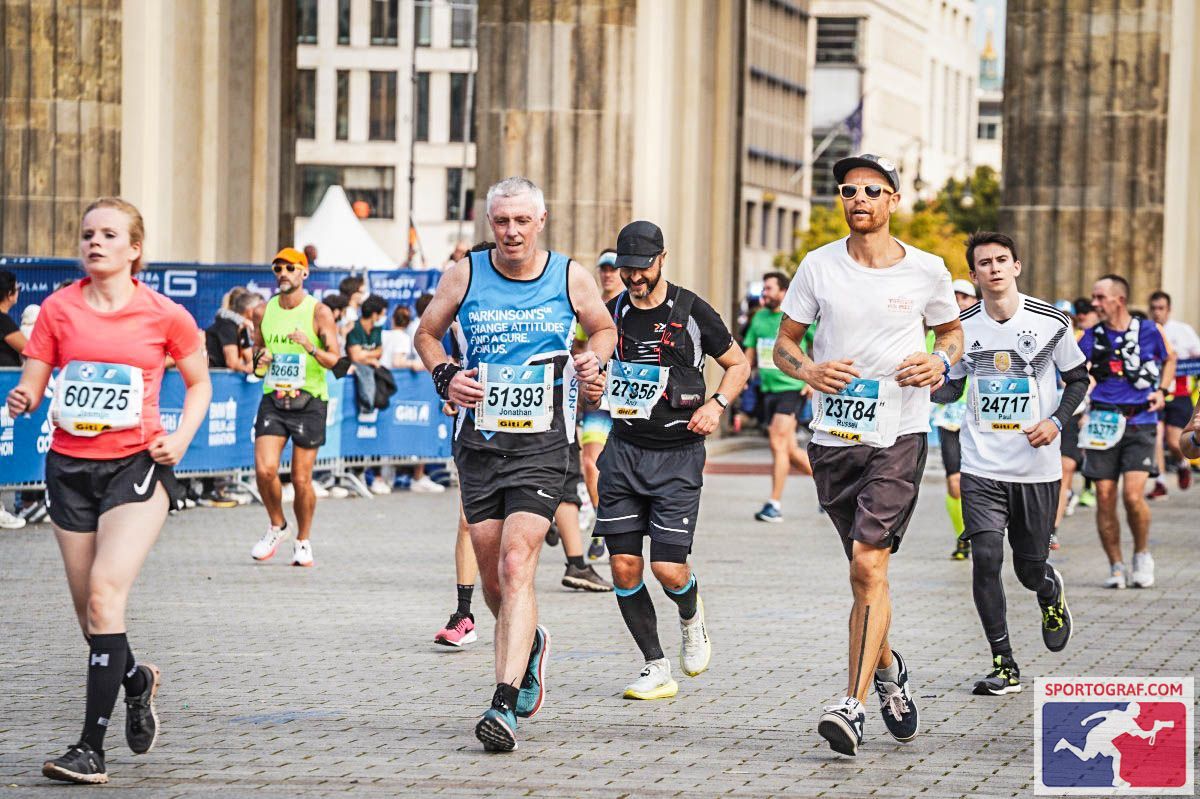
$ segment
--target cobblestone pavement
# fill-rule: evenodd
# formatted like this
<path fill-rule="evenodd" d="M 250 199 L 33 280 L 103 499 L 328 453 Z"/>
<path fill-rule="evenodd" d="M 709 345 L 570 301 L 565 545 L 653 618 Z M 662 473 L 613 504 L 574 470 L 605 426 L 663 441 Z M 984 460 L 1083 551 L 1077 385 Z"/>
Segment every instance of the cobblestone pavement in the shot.
<path fill-rule="evenodd" d="M 989 663 L 970 595 L 969 565 L 947 560 L 952 545 L 939 476 L 930 473 L 904 547 L 892 564 L 893 644 L 907 656 L 922 714 L 923 734 L 906 746 L 891 741 L 871 699 L 864 745 L 856 759 L 834 756 L 814 731 L 820 707 L 843 692 L 848 591 L 844 558 L 829 522 L 817 514 L 812 482 L 793 477 L 785 499 L 786 523 L 772 526 L 752 520 L 767 490 L 765 475 L 709 475 L 694 562 L 701 580 L 715 653 L 709 673 L 682 683 L 676 699 L 644 703 L 622 701 L 620 691 L 641 665 L 611 595 L 577 594 L 561 588 L 562 551 L 545 550 L 538 577 L 542 619 L 554 641 L 546 709 L 519 728 L 520 750 L 508 755 L 486 755 L 472 735 L 473 723 L 492 695 L 491 622 L 477 593 L 481 641 L 461 652 L 433 646 L 431 637 L 453 609 L 455 493 L 327 501 L 317 508 L 314 570 L 251 562 L 248 551 L 265 524 L 261 508 L 198 509 L 171 519 L 130 600 L 131 643 L 140 660 L 159 664 L 166 680 L 158 701 L 163 733 L 154 752 L 135 758 L 123 747 L 121 704 L 109 740 L 110 786 L 128 797 L 217 796 L 520 796 L 586 797 L 747 796 L 1032 796 L 1032 679 L 1039 675 L 1183 675 L 1195 673 L 1200 652 L 1200 569 L 1194 545 L 1200 489 L 1153 504 L 1157 587 L 1108 593 L 1098 586 L 1107 571 L 1088 509 L 1067 520 L 1056 561 L 1067 580 L 1077 634 L 1066 652 L 1055 656 L 1041 646 L 1036 601 L 1006 573 L 1013 639 L 1029 688 L 1007 698 L 972 697 L 969 687 Z M 85 651 L 73 619 L 56 547 L 45 525 L 0 536 L 0 796 L 47 795 L 39 764 L 77 738 L 82 712 Z M 678 651 L 673 607 L 654 589 L 665 650 Z M 764 462 L 765 449 L 724 455 L 729 463 Z"/>

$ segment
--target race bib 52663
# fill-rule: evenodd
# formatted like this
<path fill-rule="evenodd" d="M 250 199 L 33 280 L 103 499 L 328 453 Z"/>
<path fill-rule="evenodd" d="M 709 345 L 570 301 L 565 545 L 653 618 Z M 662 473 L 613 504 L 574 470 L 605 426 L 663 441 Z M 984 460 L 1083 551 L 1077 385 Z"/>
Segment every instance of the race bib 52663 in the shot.
<path fill-rule="evenodd" d="M 305 354 L 293 353 L 273 353 L 271 362 L 265 380 L 267 387 L 272 390 L 286 391 L 300 389 L 305 383 Z"/>

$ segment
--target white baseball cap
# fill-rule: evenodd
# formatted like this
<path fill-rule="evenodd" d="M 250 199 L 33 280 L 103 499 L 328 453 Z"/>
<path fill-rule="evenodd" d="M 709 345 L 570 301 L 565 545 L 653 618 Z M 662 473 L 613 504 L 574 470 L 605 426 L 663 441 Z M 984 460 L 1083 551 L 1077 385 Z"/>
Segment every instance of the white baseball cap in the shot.
<path fill-rule="evenodd" d="M 952 281 L 952 288 L 955 293 L 962 294 L 972 297 L 978 297 L 975 285 L 971 282 L 965 279 L 956 279 Z"/>

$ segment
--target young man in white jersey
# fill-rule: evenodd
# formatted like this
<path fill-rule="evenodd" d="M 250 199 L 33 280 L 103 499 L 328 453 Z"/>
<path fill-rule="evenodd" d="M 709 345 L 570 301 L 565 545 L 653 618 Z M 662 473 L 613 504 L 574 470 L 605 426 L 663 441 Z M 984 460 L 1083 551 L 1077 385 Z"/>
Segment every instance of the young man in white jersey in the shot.
<path fill-rule="evenodd" d="M 898 172 L 890 160 L 867 154 L 838 161 L 833 168 L 851 235 L 809 253 L 798 269 L 782 305 L 784 315 L 774 351 L 776 365 L 814 388 L 814 435 L 808 450 L 820 503 L 837 530 L 848 559 L 854 601 L 850 616 L 849 673 L 845 697 L 822 714 L 817 731 L 837 753 L 856 756 L 866 722 L 862 704 L 873 680 L 888 733 L 903 743 L 918 734 L 919 719 L 904 659 L 891 649 L 888 638 L 891 616 L 888 565 L 912 517 L 926 460 L 930 388 L 938 386 L 962 352 L 962 335 L 950 275 L 941 258 L 901 243 L 890 235 L 889 222 L 900 201 Z M 800 345 L 808 328 L 820 317 L 811 359 Z M 925 327 L 935 331 L 934 352 L 925 350 Z"/>
<path fill-rule="evenodd" d="M 1005 534 L 1013 552 L 1014 570 L 1023 587 L 1036 593 L 1041 611 L 1043 642 L 1050 651 L 1062 651 L 1068 642 L 1073 628 L 1061 574 L 1047 562 L 1056 519 L 1061 477 L 1060 434 L 1089 389 L 1086 359 L 1076 343 L 1070 318 L 1050 304 L 1019 293 L 1016 281 L 1022 270 L 1013 239 L 1001 233 L 977 232 L 967 240 L 967 262 L 983 296 L 980 304 L 961 312 L 966 353 L 952 369 L 947 383 L 933 394 L 934 401 L 947 402 L 958 398 L 969 375 L 968 414 L 961 433 L 964 536 L 973 546 L 973 597 L 991 650 L 992 672 L 975 684 L 976 695 L 1003 695 L 1023 689 L 1007 628 L 1005 596 L 1001 578 Z M 1056 390 L 1059 374 L 1065 384 L 1061 401 Z"/>

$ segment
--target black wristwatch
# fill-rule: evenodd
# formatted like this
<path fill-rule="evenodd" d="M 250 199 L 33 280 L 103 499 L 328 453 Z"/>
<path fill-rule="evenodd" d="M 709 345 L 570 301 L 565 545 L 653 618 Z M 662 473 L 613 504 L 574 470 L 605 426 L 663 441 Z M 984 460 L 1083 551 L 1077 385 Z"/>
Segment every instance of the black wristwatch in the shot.
<path fill-rule="evenodd" d="M 717 392 L 712 395 L 711 399 L 717 402 L 720 407 L 723 410 L 728 408 L 729 403 L 727 399 L 721 393 Z"/>

